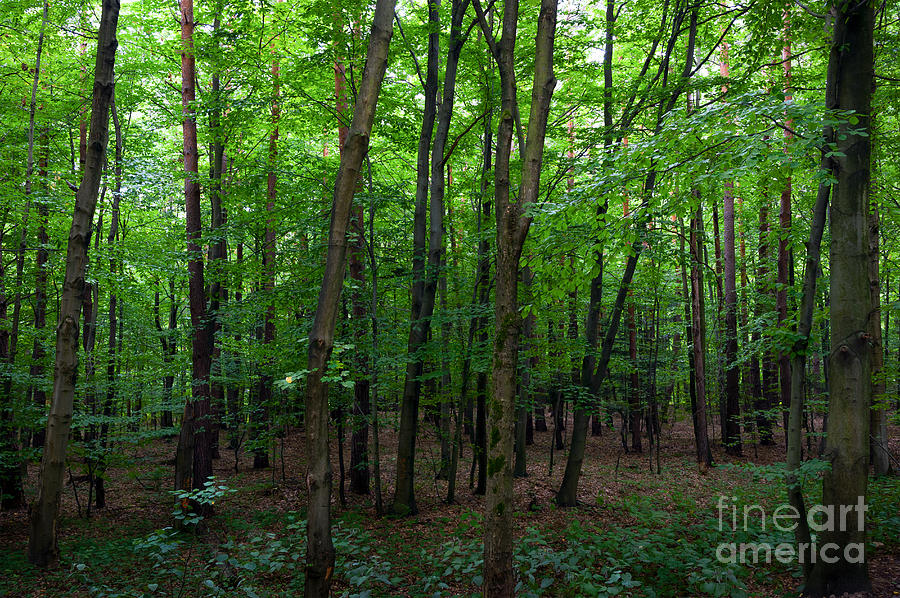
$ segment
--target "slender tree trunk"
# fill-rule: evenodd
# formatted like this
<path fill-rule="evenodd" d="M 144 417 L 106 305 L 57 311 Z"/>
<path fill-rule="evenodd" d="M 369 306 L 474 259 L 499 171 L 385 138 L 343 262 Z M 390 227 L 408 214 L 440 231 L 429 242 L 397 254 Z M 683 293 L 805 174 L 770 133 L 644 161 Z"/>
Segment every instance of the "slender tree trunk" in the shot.
<path fill-rule="evenodd" d="M 204 262 L 200 246 L 201 230 L 201 210 L 196 117 L 195 110 L 195 82 L 196 78 L 193 33 L 195 25 L 194 21 L 193 0 L 180 0 L 182 59 L 182 99 L 185 214 L 187 239 L 189 286 L 189 302 L 192 331 L 192 374 L 191 395 L 185 406 L 176 460 L 176 490 L 201 489 L 212 474 L 210 420 L 210 389 L 211 343 L 204 283 Z M 209 505 L 205 505 L 204 510 L 210 513 Z"/>
<path fill-rule="evenodd" d="M 357 353 L 356 366 L 359 370 L 359 376 L 354 382 L 354 398 L 351 422 L 350 491 L 356 494 L 368 494 L 370 490 L 370 481 L 368 457 L 368 445 L 369 419 L 371 411 L 370 400 L 370 387 L 368 359 L 365 353 L 361 351 Z M 363 345 L 369 316 L 362 293 L 365 283 L 364 263 L 365 251 L 365 237 L 362 202 L 353 206 L 350 223 L 352 238 L 352 243 L 349 258 L 349 275 L 356 283 L 351 299 L 354 334 L 358 348 Z M 345 66 L 341 60 L 337 60 L 334 65 L 336 109 L 339 121 L 338 128 L 338 142 L 341 153 L 347 136 L 349 116 L 349 108 L 347 95 Z"/>
<path fill-rule="evenodd" d="M 106 507 L 106 490 L 105 486 L 106 454 L 108 447 L 109 418 L 111 418 L 116 395 L 115 379 L 118 356 L 117 321 L 118 299 L 114 284 L 110 286 L 108 316 L 109 323 L 108 340 L 108 352 L 106 376 L 107 389 L 103 407 L 104 420 L 100 427 L 99 445 L 100 457 L 97 464 L 96 493 L 96 508 L 101 509 Z M 118 240 L 119 212 L 119 205 L 121 192 L 123 143 L 121 126 L 115 101 L 115 93 L 113 93 L 110 106 L 115 135 L 115 154 L 113 204 L 111 211 L 110 229 L 107 238 L 107 245 L 110 250 L 109 268 L 112 280 L 116 278 L 117 262 L 115 258 L 115 246 Z"/>
<path fill-rule="evenodd" d="M 731 180 L 725 182 L 723 198 L 723 254 L 724 270 L 725 370 L 725 416 L 723 442 L 726 452 L 731 455 L 742 455 L 741 439 L 740 410 L 740 369 L 737 361 L 738 353 L 737 322 L 738 300 L 736 284 L 735 219 L 734 184 Z M 729 77 L 728 66 L 728 45 L 723 43 L 720 73 L 725 78 Z"/>
<path fill-rule="evenodd" d="M 165 428 L 172 428 L 173 424 L 171 408 L 172 392 L 174 385 L 174 376 L 170 371 L 174 357 L 177 353 L 177 340 L 175 336 L 177 323 L 177 304 L 175 300 L 174 278 L 170 280 L 169 293 L 170 304 L 167 330 L 162 329 L 160 313 L 160 294 L 157 280 L 157 289 L 154 296 L 154 310 L 155 324 L 162 348 L 164 369 L 166 373 L 163 378 L 163 399 L 164 407 L 160 420 L 160 427 Z"/>
<path fill-rule="evenodd" d="M 693 299 L 687 271 L 687 264 L 692 254 L 686 251 L 685 245 L 686 231 L 683 220 L 679 218 L 680 261 L 680 265 L 682 285 L 682 294 L 684 302 L 685 337 L 693 344 Z M 692 423 L 695 441 L 700 438 L 702 433 L 699 429 L 697 402 L 695 363 L 695 354 L 693 346 L 691 351 L 686 352 L 689 377 L 688 386 Z"/>
<path fill-rule="evenodd" d="M 534 353 L 534 330 L 536 322 L 536 315 L 532 309 L 523 321 L 523 333 L 525 338 L 524 349 L 528 356 L 525 361 L 525 365 L 521 370 L 516 415 L 514 477 L 527 477 L 526 440 L 526 420 L 531 400 L 532 371 L 536 365 L 537 357 Z M 534 275 L 529 266 L 524 266 L 521 270 L 521 275 L 526 297 L 531 298 Z"/>
<path fill-rule="evenodd" d="M 588 350 L 582 362 L 581 382 L 591 395 L 598 395 L 602 383 L 608 376 L 608 366 L 622 313 L 639 257 L 644 247 L 643 239 L 639 237 L 632 245 L 632 255 L 628 258 L 623 276 L 606 330 L 599 361 L 596 361 L 592 351 Z M 555 501 L 561 506 L 575 506 L 577 502 L 577 487 L 582 465 L 590 415 L 586 409 L 575 409 L 572 438 L 564 476 Z M 657 131 L 661 128 L 664 116 L 673 108 L 691 73 L 697 25 L 697 11 L 693 10 L 691 15 L 687 53 L 681 81 L 673 88 L 666 102 L 658 107 L 656 127 Z M 660 71 L 665 72 L 685 13 L 681 11 L 675 18 L 665 58 Z M 642 207 L 646 208 L 657 182 L 657 172 L 652 163 L 644 182 Z M 592 284 L 589 311 L 589 318 L 599 316 L 600 287 L 596 278 Z M 589 319 L 586 324 L 589 346 L 596 346 L 596 336 L 593 341 L 590 335 L 597 335 L 599 330 L 597 323 Z M 647 222 L 641 221 L 636 224 L 639 234 L 645 227 Z"/>
<path fill-rule="evenodd" d="M 114 86 L 113 70 L 117 43 L 115 35 L 119 10 L 119 0 L 103 0 L 98 37 L 98 47 L 95 68 L 90 137 L 84 174 L 76 196 L 76 204 L 68 240 L 66 270 L 57 336 L 53 394 L 41 467 L 39 494 L 32 510 L 28 554 L 30 563 L 44 567 L 56 561 L 58 555 L 56 525 L 63 480 L 66 450 L 72 413 L 77 365 L 78 323 L 85 283 L 84 276 L 93 215 L 97 200 L 107 141 L 109 108 Z"/>
<path fill-rule="evenodd" d="M 220 72 L 216 69 L 212 75 L 211 87 L 212 103 L 209 109 L 209 124 L 211 137 L 209 153 L 210 171 L 210 231 L 212 238 L 209 245 L 208 262 L 210 272 L 209 297 L 209 333 L 212 346 L 210 386 L 211 408 L 211 454 L 214 459 L 219 458 L 219 432 L 223 426 L 222 417 L 225 410 L 225 366 L 220 344 L 216 342 L 222 327 L 221 309 L 227 298 L 226 270 L 228 249 L 226 228 L 227 212 L 223 205 L 224 197 L 223 182 L 225 133 L 221 123 L 223 98 L 220 82 Z M 220 17 L 223 7 L 221 2 L 216 2 L 213 26 L 213 52 L 220 52 Z"/>
<path fill-rule="evenodd" d="M 18 450 L 17 436 L 18 432 L 14 424 L 14 415 L 13 404 L 10 394 L 11 388 L 11 378 L 5 374 L 0 381 L 0 430 L 0 448 L 5 452 L 13 453 Z M 22 484 L 23 475 L 20 464 L 9 460 L 0 469 L 0 492 L 2 496 L 0 506 L 3 510 L 20 508 L 25 502 L 24 492 Z M 8 313 L 8 296 L 6 290 L 5 266 L 4 261 L 0 258 L 0 361 L 6 364 L 9 353 L 9 331 L 6 325 Z M 5 226 L 0 226 L 0 246 L 1 248 L 5 234 Z M 4 211 L 4 224 L 8 211 Z"/>
<path fill-rule="evenodd" d="M 450 429 L 450 422 L 452 395 L 452 380 L 448 355 L 449 349 L 453 342 L 452 326 L 450 320 L 445 318 L 441 325 L 441 375 L 439 399 L 439 425 L 438 429 L 440 440 L 440 469 L 437 474 L 436 479 L 446 480 L 449 475 L 450 462 L 452 458 L 452 441 Z M 442 257 L 442 262 L 439 282 L 440 304 L 442 312 L 447 314 L 447 299 L 448 289 L 446 269 L 447 269 L 446 257 Z"/>
<path fill-rule="evenodd" d="M 635 315 L 635 306 L 633 295 L 629 288 L 629 297 L 627 309 L 627 325 L 629 344 L 630 369 L 628 403 L 629 425 L 631 436 L 631 450 L 637 453 L 642 453 L 641 433 L 642 411 L 642 403 L 638 370 L 637 351 L 637 331 Z M 628 218 L 629 212 L 628 199 L 625 197 L 624 216 Z"/>
<path fill-rule="evenodd" d="M 756 413 L 756 424 L 760 445 L 774 445 L 771 416 L 769 412 L 773 404 L 772 395 L 777 374 L 770 350 L 762 350 L 762 363 L 761 388 L 755 395 L 757 399 L 754 406 Z M 759 235 L 757 285 L 757 302 L 756 311 L 757 317 L 763 316 L 767 309 L 762 298 L 767 296 L 767 288 L 770 281 L 769 267 L 768 240 L 769 232 L 768 199 L 764 197 L 760 203 L 759 222 Z M 752 337 L 753 343 L 758 343 L 760 339 L 760 334 L 758 330 L 754 330 Z"/>
<path fill-rule="evenodd" d="M 431 256 L 430 246 L 426 249 L 427 216 L 428 208 L 429 154 L 431 147 L 437 108 L 440 22 L 437 4 L 429 4 L 428 11 L 429 32 L 425 86 L 425 104 L 418 146 L 416 192 L 413 232 L 413 279 L 411 321 L 407 352 L 410 357 L 406 370 L 401 406 L 397 461 L 397 475 L 392 510 L 397 514 L 403 515 L 416 513 L 414 478 L 415 447 L 418 419 L 418 407 L 421 390 L 421 379 L 424 368 L 423 358 L 418 353 L 426 342 L 430 328 L 431 310 L 427 310 L 429 288 L 427 263 Z M 440 232 L 438 231 L 438 256 L 440 252 Z M 431 309 L 434 300 L 432 294 Z"/>
<path fill-rule="evenodd" d="M 779 215 L 780 226 L 777 259 L 776 307 L 779 326 L 788 326 L 788 289 L 793 281 L 793 254 L 790 248 L 791 226 L 792 177 L 789 171 L 782 190 Z M 778 352 L 778 361 L 780 388 L 780 401 L 785 427 L 786 446 L 789 429 L 789 412 L 791 389 L 791 374 L 790 357 L 787 352 Z M 784 84 L 785 102 L 792 102 L 790 78 L 791 74 L 791 51 L 789 21 L 789 12 L 786 8 L 783 14 L 784 32 L 784 43 L 782 51 L 782 61 L 784 73 Z M 792 122 L 789 118 L 786 123 L 787 127 L 784 132 L 785 152 L 788 154 L 793 135 L 791 131 Z"/>
<path fill-rule="evenodd" d="M 499 68 L 501 84 L 501 114 L 498 130 L 494 177 L 497 232 L 497 252 L 495 286 L 495 331 L 492 370 L 492 391 L 488 413 L 488 459 L 484 533 L 484 598 L 514 596 L 512 518 L 514 507 L 512 479 L 516 378 L 521 320 L 518 307 L 518 279 L 519 261 L 531 220 L 525 209 L 537 199 L 546 130 L 551 98 L 556 82 L 553 72 L 553 55 L 557 17 L 557 0 L 542 0 L 537 29 L 531 107 L 526 144 L 519 142 L 522 158 L 521 180 L 517 202 L 510 198 L 510 159 L 511 145 L 518 108 L 515 73 L 515 43 L 519 8 L 517 0 L 510 0 L 504 6 L 502 33 L 498 43 L 493 39 L 478 0 L 475 5 L 483 32 L 488 40 Z"/>
<path fill-rule="evenodd" d="M 870 459 L 876 476 L 888 475 L 892 470 L 888 445 L 887 416 L 884 396 L 886 392 L 883 339 L 881 327 L 881 287 L 879 271 L 880 252 L 879 247 L 880 228 L 879 223 L 879 211 L 877 205 L 873 204 L 868 218 L 869 234 L 869 276 L 870 292 L 873 303 L 873 313 L 869 320 L 869 327 L 867 331 L 871 338 L 872 350 L 872 407 L 870 411 Z"/>
<path fill-rule="evenodd" d="M 232 382 L 229 386 L 227 394 L 227 400 L 229 436 L 229 448 L 236 451 L 235 469 L 238 465 L 237 454 L 243 436 L 244 414 L 242 402 L 243 389 L 238 382 Z M 238 240 L 235 256 L 237 274 L 234 284 L 234 305 L 240 305 L 243 297 L 242 289 L 243 279 L 240 273 L 243 260 L 243 243 Z M 229 361 L 229 377 L 239 377 L 242 364 L 240 355 L 235 353 Z M 237 346 L 241 343 L 241 334 L 235 334 L 234 339 Z"/>
<path fill-rule="evenodd" d="M 489 237 L 484 231 L 490 226 L 493 204 L 489 192 L 488 176 L 491 171 L 492 145 L 492 133 L 489 127 L 491 119 L 489 115 L 485 121 L 485 128 L 483 144 L 483 157 L 479 221 L 480 238 L 477 255 L 478 259 L 476 285 L 478 302 L 482 309 L 482 314 L 486 314 L 490 298 L 491 254 Z M 485 402 L 487 387 L 487 375 L 483 368 L 479 368 L 476 377 L 476 397 L 475 401 L 473 466 L 478 468 L 478 478 L 474 493 L 478 495 L 484 495 L 486 491 L 486 476 L 487 462 Z M 482 348 L 488 346 L 488 329 L 489 323 L 487 315 L 482 315 L 474 319 L 474 329 L 477 334 L 478 345 Z"/>
<path fill-rule="evenodd" d="M 737 308 L 735 237 L 735 219 L 733 185 L 729 180 L 725 185 L 723 216 L 724 220 L 723 240 L 724 246 L 725 324 L 726 398 L 726 410 L 725 435 L 723 441 L 727 453 L 731 455 L 740 455 L 742 451 L 741 440 L 740 409 L 740 368 L 737 362 L 738 353 L 737 338 Z"/>
<path fill-rule="evenodd" d="M 379 411 L 378 392 L 379 388 L 378 377 L 379 372 L 378 363 L 378 292 L 377 263 L 375 251 L 375 209 L 376 201 L 373 191 L 371 161 L 367 155 L 367 163 L 369 206 L 368 210 L 369 222 L 369 235 L 368 252 L 370 263 L 371 299 L 369 314 L 371 321 L 371 406 L 373 441 L 373 465 L 375 504 L 376 513 L 381 516 L 384 512 L 381 483 L 380 440 Z"/>
<path fill-rule="evenodd" d="M 867 560 L 850 558 L 852 554 L 864 555 L 866 538 L 864 506 L 868 480 L 869 424 L 871 389 L 872 340 L 868 332 L 873 314 L 869 283 L 868 228 L 871 146 L 869 123 L 874 71 L 874 1 L 841 0 L 834 8 L 834 31 L 829 64 L 836 63 L 836 106 L 827 107 L 855 112 L 856 123 L 838 125 L 837 150 L 832 157 L 836 182 L 832 195 L 830 227 L 831 236 L 830 265 L 831 332 L 829 417 L 826 455 L 832 465 L 823 478 L 823 505 L 837 512 L 852 509 L 845 525 L 834 525 L 820 533 L 819 544 L 835 543 L 836 562 L 819 561 L 814 565 L 805 592 L 813 597 L 871 591 Z M 862 130 L 866 135 L 853 135 L 850 130 Z"/>
<path fill-rule="evenodd" d="M 706 378 L 705 306 L 703 284 L 701 249 L 703 229 L 702 202 L 699 197 L 699 193 L 694 192 L 698 202 L 698 207 L 690 225 L 691 273 L 691 313 L 692 319 L 691 328 L 693 347 L 693 358 L 696 393 L 696 405 L 695 409 L 696 457 L 701 470 L 712 465 L 711 452 L 707 433 Z"/>
<path fill-rule="evenodd" d="M 32 351 L 32 364 L 30 368 L 30 376 L 32 380 L 32 401 L 39 413 L 43 414 L 46 408 L 45 371 L 44 361 L 46 356 L 44 329 L 46 328 L 47 294 L 47 268 L 49 237 L 47 232 L 49 211 L 46 198 L 37 202 L 38 224 L 37 238 L 38 246 L 36 261 L 34 308 L 34 322 L 35 334 Z M 50 189 L 47 179 L 47 172 L 49 152 L 49 138 L 48 129 L 44 127 L 41 134 L 42 144 L 42 153 L 38 167 L 45 194 L 49 196 Z M 44 441 L 43 431 L 33 434 L 33 448 L 42 448 Z"/>
<path fill-rule="evenodd" d="M 378 97 L 386 68 L 388 51 L 393 31 L 393 17 L 396 0 L 377 0 L 368 44 L 366 65 L 355 104 L 351 123 L 335 184 L 325 270 L 309 339 L 308 370 L 306 393 L 306 453 L 309 461 L 307 474 L 308 504 L 305 597 L 322 598 L 329 594 L 334 564 L 334 552 L 330 527 L 331 473 L 328 440 L 328 384 L 323 379 L 327 363 L 333 348 L 335 326 L 343 282 L 347 249 L 347 230 L 353 196 L 368 147 Z"/>
<path fill-rule="evenodd" d="M 266 222 L 264 236 L 263 259 L 263 290 L 267 298 L 267 304 L 263 322 L 263 339 L 264 351 L 270 352 L 275 340 L 275 314 L 276 238 L 276 215 L 278 152 L 280 110 L 280 68 L 278 57 L 273 57 L 271 71 L 273 82 L 273 91 L 271 109 L 272 129 L 269 140 L 269 169 L 267 179 Z M 264 431 L 264 436 L 268 437 L 269 415 L 272 399 L 272 357 L 266 354 L 258 382 L 258 404 L 252 406 L 253 411 L 252 424 L 257 435 Z M 253 465 L 255 470 L 269 467 L 268 442 L 255 447 Z"/>

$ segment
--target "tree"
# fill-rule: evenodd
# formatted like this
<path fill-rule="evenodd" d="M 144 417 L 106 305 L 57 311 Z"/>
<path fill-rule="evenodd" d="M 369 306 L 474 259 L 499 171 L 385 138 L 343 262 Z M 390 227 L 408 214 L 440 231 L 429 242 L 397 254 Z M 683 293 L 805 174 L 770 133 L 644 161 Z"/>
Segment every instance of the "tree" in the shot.
<path fill-rule="evenodd" d="M 99 191 L 102 167 L 105 158 L 108 130 L 109 108 L 114 88 L 113 74 L 117 44 L 116 33 L 119 11 L 119 0 L 103 0 L 95 66 L 90 132 L 84 173 L 77 193 L 67 249 L 66 271 L 57 330 L 54 384 L 41 469 L 39 494 L 32 511 L 28 552 L 28 561 L 39 566 L 48 566 L 58 558 L 57 535 L 57 519 L 73 405 L 78 364 L 77 351 L 79 327 L 78 322 L 82 305 L 85 282 L 84 278 L 93 217 Z"/>
<path fill-rule="evenodd" d="M 740 369 L 737 360 L 738 347 L 737 336 L 737 308 L 735 234 L 735 218 L 734 185 L 733 181 L 726 181 L 723 199 L 723 251 L 724 273 L 725 343 L 726 376 L 725 435 L 723 442 L 729 455 L 741 455 L 740 396 Z M 722 73 L 723 77 L 728 77 L 727 44 L 723 49 Z"/>
<path fill-rule="evenodd" d="M 551 99 L 556 82 L 553 72 L 553 55 L 557 17 L 557 0 L 542 0 L 538 20 L 531 106 L 526 141 L 522 143 L 520 129 L 518 147 L 522 148 L 522 173 L 517 198 L 510 198 L 510 152 L 519 108 L 516 96 L 515 61 L 515 45 L 519 11 L 518 0 L 510 0 L 504 4 L 502 32 L 499 41 L 495 41 L 479 2 L 474 0 L 483 34 L 499 67 L 501 83 L 501 114 L 498 126 L 494 181 L 495 190 L 497 259 L 495 279 L 495 329 L 491 385 L 492 393 L 487 411 L 487 480 L 484 555 L 484 593 L 486 597 L 513 595 L 515 584 L 512 565 L 512 514 L 513 510 L 512 479 L 516 384 L 521 317 L 518 308 L 519 261 L 531 220 L 526 210 L 537 198 L 540 188 L 541 166 Z"/>
<path fill-rule="evenodd" d="M 328 384 L 323 379 L 334 341 L 334 329 L 340 302 L 347 249 L 347 229 L 352 202 L 363 159 L 367 152 L 378 98 L 387 64 L 387 56 L 393 29 L 394 0 L 377 0 L 368 44 L 366 64 L 354 107 L 353 114 L 335 182 L 325 269 L 309 341 L 307 386 L 306 391 L 306 449 L 309 462 L 307 476 L 308 506 L 305 597 L 310 598 L 324 597 L 329 594 L 334 564 L 334 552 L 330 527 L 331 472 L 328 443 Z"/>
<path fill-rule="evenodd" d="M 831 353 L 829 360 L 831 386 L 826 454 L 832 465 L 823 480 L 823 505 L 842 512 L 849 508 L 858 517 L 847 517 L 847 524 L 824 530 L 818 542 L 837 544 L 837 562 L 819 561 L 813 566 L 805 592 L 813 597 L 871 591 L 867 562 L 851 558 L 853 547 L 864 552 L 866 538 L 864 505 L 868 481 L 869 419 L 871 392 L 871 339 L 867 331 L 873 314 L 868 275 L 868 222 L 871 146 L 869 128 L 874 70 L 874 1 L 841 0 L 833 7 L 834 28 L 829 65 L 834 69 L 837 83 L 834 108 L 851 113 L 837 129 L 833 172 L 835 179 L 830 208 L 830 245 Z"/>
<path fill-rule="evenodd" d="M 435 203 L 433 195 L 431 207 L 428 203 L 429 191 L 429 153 L 431 148 L 437 109 L 440 23 L 437 3 L 428 3 L 428 21 L 430 29 L 428 40 L 426 77 L 423 83 L 425 99 L 423 116 L 417 151 L 416 174 L 416 188 L 413 230 L 413 282 L 408 350 L 409 360 L 406 369 L 401 407 L 397 455 L 397 474 L 392 509 L 395 513 L 403 515 L 416 513 L 414 481 L 415 445 L 418 422 L 418 409 L 421 390 L 421 379 L 424 369 L 424 359 L 419 353 L 428 338 L 437 285 L 437 275 L 435 268 L 440 264 L 443 206 Z M 432 217 L 432 223 L 426 249 L 427 213 Z"/>
<path fill-rule="evenodd" d="M 210 403 L 211 342 L 204 284 L 204 261 L 200 246 L 201 230 L 201 196 L 200 192 L 196 114 L 194 28 L 193 0 L 180 0 L 182 100 L 182 114 L 185 214 L 187 234 L 189 298 L 192 332 L 192 372 L 191 397 L 185 404 L 176 462 L 176 490 L 201 489 L 212 473 L 211 452 L 211 432 L 212 425 Z"/>

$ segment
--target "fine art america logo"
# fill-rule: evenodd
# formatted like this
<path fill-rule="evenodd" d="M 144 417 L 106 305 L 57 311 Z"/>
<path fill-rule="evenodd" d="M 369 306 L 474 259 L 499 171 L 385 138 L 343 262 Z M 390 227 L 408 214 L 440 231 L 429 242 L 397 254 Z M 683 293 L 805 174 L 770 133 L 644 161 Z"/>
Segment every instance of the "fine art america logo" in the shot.
<path fill-rule="evenodd" d="M 868 510 L 863 497 L 859 497 L 856 505 L 816 505 L 810 508 L 805 518 L 813 538 L 811 542 L 795 544 L 785 542 L 773 545 L 767 542 L 721 543 L 717 546 L 716 555 L 719 562 L 734 564 L 772 563 L 773 559 L 782 563 L 834 563 L 842 559 L 849 563 L 864 563 L 864 543 L 848 543 L 842 548 L 838 544 L 831 542 L 818 545 L 814 533 L 855 531 L 864 529 L 865 514 Z M 758 523 L 763 532 L 771 531 L 792 532 L 797 529 L 802 516 L 796 508 L 788 504 L 782 504 L 769 513 L 760 505 L 745 505 L 738 507 L 736 497 L 718 496 L 718 531 L 740 529 L 747 532 Z"/>

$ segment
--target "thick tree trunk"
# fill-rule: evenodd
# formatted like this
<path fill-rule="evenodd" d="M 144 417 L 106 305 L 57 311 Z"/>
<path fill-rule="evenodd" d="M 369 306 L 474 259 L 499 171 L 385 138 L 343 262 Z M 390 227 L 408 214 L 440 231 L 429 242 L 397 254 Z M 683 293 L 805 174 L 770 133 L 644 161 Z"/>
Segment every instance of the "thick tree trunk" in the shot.
<path fill-rule="evenodd" d="M 39 494 L 32 510 L 28 555 L 29 562 L 39 566 L 46 566 L 56 561 L 58 555 L 56 527 L 64 471 L 66 450 L 72 414 L 77 368 L 78 321 L 85 285 L 84 277 L 93 216 L 97 200 L 107 141 L 109 108 L 114 86 L 113 71 L 117 44 L 116 33 L 119 10 L 119 0 L 103 0 L 98 37 L 98 48 L 95 65 L 90 137 L 84 174 L 78 190 L 68 242 L 66 268 L 57 335 L 53 394 L 42 461 Z"/>
<path fill-rule="evenodd" d="M 814 565 L 805 592 L 813 597 L 871 591 L 867 560 L 851 558 L 853 554 L 864 555 L 866 538 L 864 506 L 868 479 L 869 427 L 872 349 L 869 328 L 873 315 L 868 273 L 868 222 L 871 146 L 869 123 L 874 71 L 874 1 L 842 0 L 835 5 L 833 39 L 829 64 L 836 62 L 836 106 L 828 107 L 854 112 L 854 124 L 841 124 L 836 131 L 837 149 L 833 156 L 835 183 L 830 211 L 831 247 L 830 251 L 831 351 L 829 359 L 830 389 L 828 433 L 825 456 L 831 461 L 831 469 L 825 472 L 823 482 L 823 506 L 844 512 L 849 508 L 853 516 L 847 518 L 847 525 L 833 525 L 818 536 L 820 545 L 835 543 L 836 562 L 819 561 Z M 865 135 L 852 134 L 850 130 L 863 130 Z"/>
<path fill-rule="evenodd" d="M 326 265 L 309 340 L 308 371 L 306 394 L 306 453 L 309 461 L 307 474 L 308 504 L 305 597 L 322 598 L 329 594 L 334 564 L 334 550 L 330 531 L 331 474 L 328 440 L 328 384 L 323 379 L 327 363 L 333 348 L 334 332 L 344 275 L 347 250 L 347 231 L 352 201 L 364 158 L 367 152 L 378 97 L 386 68 L 388 51 L 393 31 L 393 17 L 396 0 L 377 0 L 368 44 L 366 64 L 353 112 L 353 116 L 335 182 Z"/>

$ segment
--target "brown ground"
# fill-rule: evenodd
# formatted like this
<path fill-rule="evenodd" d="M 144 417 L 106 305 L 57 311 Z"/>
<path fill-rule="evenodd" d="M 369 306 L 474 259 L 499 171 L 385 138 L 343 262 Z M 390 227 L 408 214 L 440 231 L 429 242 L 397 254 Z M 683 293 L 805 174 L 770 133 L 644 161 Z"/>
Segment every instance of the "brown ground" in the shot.
<path fill-rule="evenodd" d="M 562 510 L 550 507 L 565 465 L 564 453 L 555 452 L 552 473 L 549 467 L 551 433 L 535 433 L 536 444 L 528 448 L 528 477 L 515 481 L 518 532 L 529 526 L 560 531 L 575 519 L 602 527 L 633 524 L 628 513 L 614 507 L 626 496 L 639 492 L 659 498 L 659 509 L 676 509 L 666 500 L 673 489 L 696 500 L 701 511 L 714 515 L 716 498 L 732 485 L 754 483 L 732 470 L 716 468 L 702 474 L 693 463 L 692 428 L 683 420 L 664 426 L 659 462 L 663 473 L 651 473 L 646 437 L 644 454 L 624 453 L 618 433 L 605 427 L 602 437 L 590 437 L 578 496 L 584 505 L 574 510 Z M 60 539 L 94 537 L 101 538 L 127 532 L 135 537 L 171 524 L 171 502 L 164 490 L 172 487 L 174 440 L 159 441 L 131 452 L 144 463 L 130 469 L 112 469 L 108 486 L 108 508 L 92 514 L 90 524 L 78 519 L 80 506 L 85 504 L 86 483 L 77 481 L 78 503 L 71 483 L 63 494 Z M 445 505 L 446 482 L 434 480 L 439 464 L 439 446 L 431 427 L 424 424 L 417 448 L 417 516 L 400 520 L 375 517 L 372 497 L 347 494 L 348 507 L 365 511 L 365 524 L 374 536 L 387 535 L 392 542 L 417 543 L 423 537 L 440 535 L 442 524 L 458 521 L 464 512 L 483 510 L 483 497 L 473 495 L 468 484 L 471 451 L 465 450 L 458 475 L 456 505 Z M 214 465 L 215 475 L 233 488 L 248 489 L 222 501 L 218 508 L 240 514 L 259 510 L 296 511 L 305 505 L 303 435 L 300 431 L 289 434 L 284 443 L 284 456 L 278 455 L 273 469 L 252 471 L 252 457 L 241 454 L 238 474 L 234 473 L 234 453 L 225 449 Z M 880 549 L 869 562 L 876 597 L 900 596 L 900 550 L 895 544 L 890 550 Z M 27 514 L 24 510 L 0 513 L 0 558 L 11 551 L 24 551 L 27 543 Z M 719 464 L 738 461 L 769 464 L 785 460 L 782 444 L 771 447 L 745 445 L 743 459 L 729 458 L 714 442 L 714 459 Z M 385 504 L 390 504 L 396 457 L 396 436 L 392 428 L 382 428 L 382 485 Z M 749 587 L 752 596 L 789 596 L 797 581 L 785 574 L 771 576 L 766 587 Z M 54 588 L 41 582 L 21 590 L 20 596 L 55 596 Z M 900 455 L 900 430 L 891 428 L 893 455 Z M 38 467 L 30 466 L 27 487 L 34 494 Z M 336 441 L 332 441 L 334 477 L 338 479 Z M 333 508 L 341 511 L 335 486 Z M 349 445 L 344 448 L 349 463 Z"/>

